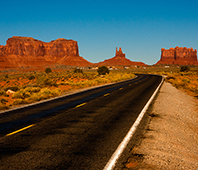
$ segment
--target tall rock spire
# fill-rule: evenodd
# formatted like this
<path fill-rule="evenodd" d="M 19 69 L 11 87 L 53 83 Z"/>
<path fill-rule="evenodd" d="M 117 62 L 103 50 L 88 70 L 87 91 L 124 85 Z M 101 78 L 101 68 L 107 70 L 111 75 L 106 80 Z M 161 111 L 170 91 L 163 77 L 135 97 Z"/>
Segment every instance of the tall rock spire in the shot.
<path fill-rule="evenodd" d="M 116 46 L 116 53 L 115 57 L 125 57 L 125 55 L 122 51 L 121 47 L 119 47 L 119 52 L 117 47 Z"/>

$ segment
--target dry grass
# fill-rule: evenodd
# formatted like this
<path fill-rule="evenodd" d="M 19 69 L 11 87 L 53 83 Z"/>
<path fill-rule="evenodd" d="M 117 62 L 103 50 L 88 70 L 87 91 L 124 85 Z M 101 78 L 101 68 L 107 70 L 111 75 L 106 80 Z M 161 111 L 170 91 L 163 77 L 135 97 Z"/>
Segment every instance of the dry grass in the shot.
<path fill-rule="evenodd" d="M 180 89 L 183 89 L 191 95 L 196 96 L 198 96 L 198 72 L 194 72 L 191 71 L 184 73 L 176 73 L 168 74 L 166 78 L 166 81 L 170 82 L 172 84 L 176 87 Z"/>
<path fill-rule="evenodd" d="M 174 66 L 154 66 L 148 67 L 145 69 L 142 68 L 134 70 L 134 72 L 138 73 L 142 73 L 153 74 L 162 75 L 166 77 L 166 81 L 171 83 L 171 84 L 177 88 L 184 90 L 184 91 L 193 96 L 198 97 L 198 67 L 194 66 L 190 66 L 190 71 L 184 72 L 180 72 L 181 67 L 172 65 Z"/>
<path fill-rule="evenodd" d="M 0 110 L 8 109 L 13 106 L 24 104 L 32 103 L 38 101 L 44 100 L 53 97 L 61 95 L 65 92 L 77 89 L 84 88 L 109 83 L 117 82 L 135 77 L 135 75 L 129 71 L 112 71 L 108 74 L 104 76 L 100 76 L 96 71 L 94 72 L 74 73 L 73 70 L 68 71 L 64 71 L 58 72 L 54 72 L 46 74 L 45 72 L 40 72 L 20 73 L 0 74 Z M 6 92 L 9 88 L 16 93 L 7 95 Z"/>
<path fill-rule="evenodd" d="M 180 67 L 176 66 L 170 67 L 168 68 L 156 66 L 158 67 L 151 66 L 146 68 L 138 68 L 127 70 L 122 69 L 120 70 L 110 71 L 110 73 L 104 76 L 98 75 L 97 71 L 83 71 L 83 73 L 76 73 L 72 70 L 63 70 L 58 72 L 54 72 L 47 74 L 44 72 L 35 72 L 17 73 L 17 72 L 6 74 L 0 74 L 0 110 L 7 109 L 15 105 L 25 104 L 34 102 L 39 101 L 53 97 L 58 96 L 66 92 L 73 90 L 80 89 L 103 84 L 117 82 L 135 77 L 134 73 L 144 73 L 151 74 L 166 75 L 166 81 L 171 83 L 178 88 L 183 89 L 193 96 L 198 96 L 198 68 L 194 67 L 188 72 L 180 72 Z M 16 93 L 7 95 L 6 92 L 9 88 Z"/>

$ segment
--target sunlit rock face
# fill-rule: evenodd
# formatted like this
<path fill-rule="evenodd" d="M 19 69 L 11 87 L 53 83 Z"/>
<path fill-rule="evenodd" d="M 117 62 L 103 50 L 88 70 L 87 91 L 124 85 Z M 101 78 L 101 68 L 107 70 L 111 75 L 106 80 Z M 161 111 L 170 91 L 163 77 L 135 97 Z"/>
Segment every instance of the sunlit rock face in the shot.
<path fill-rule="evenodd" d="M 114 57 L 106 60 L 102 62 L 97 63 L 97 65 L 101 66 L 102 65 L 116 66 L 120 65 L 121 66 L 129 66 L 133 65 L 140 66 L 145 66 L 145 64 L 141 62 L 134 62 L 126 58 L 124 53 L 122 51 L 121 47 L 119 47 L 119 52 L 116 46 L 116 53 Z"/>
<path fill-rule="evenodd" d="M 123 57 L 124 59 L 125 55 L 122 51 L 121 47 L 119 47 L 119 52 L 116 46 L 116 53 L 115 57 Z"/>
<path fill-rule="evenodd" d="M 14 37 L 8 39 L 5 46 L 0 45 L 0 68 L 11 68 L 22 67 L 41 66 L 45 66 L 54 64 L 71 65 L 82 66 L 91 65 L 89 64 L 91 63 L 79 56 L 78 46 L 77 41 L 71 40 L 67 40 L 63 38 L 60 38 L 56 40 L 49 42 L 44 42 L 30 37 L 26 37 L 12 36 Z"/>
<path fill-rule="evenodd" d="M 174 48 L 166 49 L 162 48 L 161 51 L 161 59 L 156 63 L 159 64 L 168 64 L 185 65 L 196 65 L 198 64 L 197 59 L 197 49 L 193 50 L 193 48 L 180 47 L 176 47 Z"/>

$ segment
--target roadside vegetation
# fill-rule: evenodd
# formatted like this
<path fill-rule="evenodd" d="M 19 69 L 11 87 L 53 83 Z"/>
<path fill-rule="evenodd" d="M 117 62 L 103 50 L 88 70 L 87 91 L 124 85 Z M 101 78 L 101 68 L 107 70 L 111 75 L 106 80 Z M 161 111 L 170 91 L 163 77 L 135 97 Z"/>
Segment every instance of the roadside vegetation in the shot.
<path fill-rule="evenodd" d="M 175 86 L 176 88 L 183 89 L 189 94 L 193 96 L 198 97 L 198 71 L 194 71 L 189 69 L 189 67 L 186 71 L 182 71 L 182 67 L 180 72 L 171 73 L 167 74 L 166 81 L 169 82 Z"/>
<path fill-rule="evenodd" d="M 109 74 L 109 70 L 106 66 L 103 66 L 99 67 L 97 71 L 99 75 L 104 75 Z"/>
<path fill-rule="evenodd" d="M 174 86 L 179 89 L 181 89 L 188 93 L 188 94 L 198 98 L 198 67 L 188 66 L 159 66 L 157 67 L 153 67 L 143 70 L 141 69 L 140 73 L 146 73 L 162 75 L 165 77 L 165 81 L 169 82 L 170 83 Z"/>
<path fill-rule="evenodd" d="M 97 70 L 93 71 L 85 71 L 81 69 L 76 69 L 64 70 L 56 72 L 47 67 L 44 72 L 30 72 L 20 73 L 16 72 L 7 74 L 3 73 L 0 74 L 0 110 L 6 109 L 23 104 L 27 104 L 47 99 L 57 96 L 65 94 L 70 91 L 104 84 L 117 82 L 135 77 L 135 75 L 131 72 L 126 70 L 118 71 L 110 71 L 109 74 L 98 74 Z"/>
<path fill-rule="evenodd" d="M 9 72 L 11 73 L 0 72 L 0 110 L 16 107 L 19 105 L 28 104 L 40 101 L 69 93 L 74 90 L 81 89 L 104 84 L 117 82 L 133 78 L 136 75 L 133 73 L 139 73 L 156 74 L 165 76 L 165 81 L 169 82 L 175 86 L 176 88 L 183 89 L 188 93 L 193 96 L 198 97 L 198 67 L 189 67 L 185 66 L 181 67 L 177 66 L 149 66 L 147 67 L 137 67 L 126 69 L 109 70 L 105 67 L 101 67 L 97 70 L 73 68 L 69 69 L 62 69 L 58 71 L 48 68 L 45 69 L 45 71 L 29 72 Z"/>

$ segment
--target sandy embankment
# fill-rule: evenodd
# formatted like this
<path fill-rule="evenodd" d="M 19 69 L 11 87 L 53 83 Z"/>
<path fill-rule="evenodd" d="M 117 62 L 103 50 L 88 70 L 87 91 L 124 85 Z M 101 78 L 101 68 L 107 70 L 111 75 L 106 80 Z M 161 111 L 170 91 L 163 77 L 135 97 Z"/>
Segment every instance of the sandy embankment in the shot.
<path fill-rule="evenodd" d="M 152 113 L 151 114 L 155 116 L 152 117 L 147 130 L 141 143 L 132 150 L 132 156 L 129 158 L 125 169 L 144 169 L 148 170 L 152 169 L 169 170 L 198 170 L 198 106 L 198 100 L 177 89 L 170 84 L 165 82 L 160 90 L 158 95 L 153 105 Z"/>

